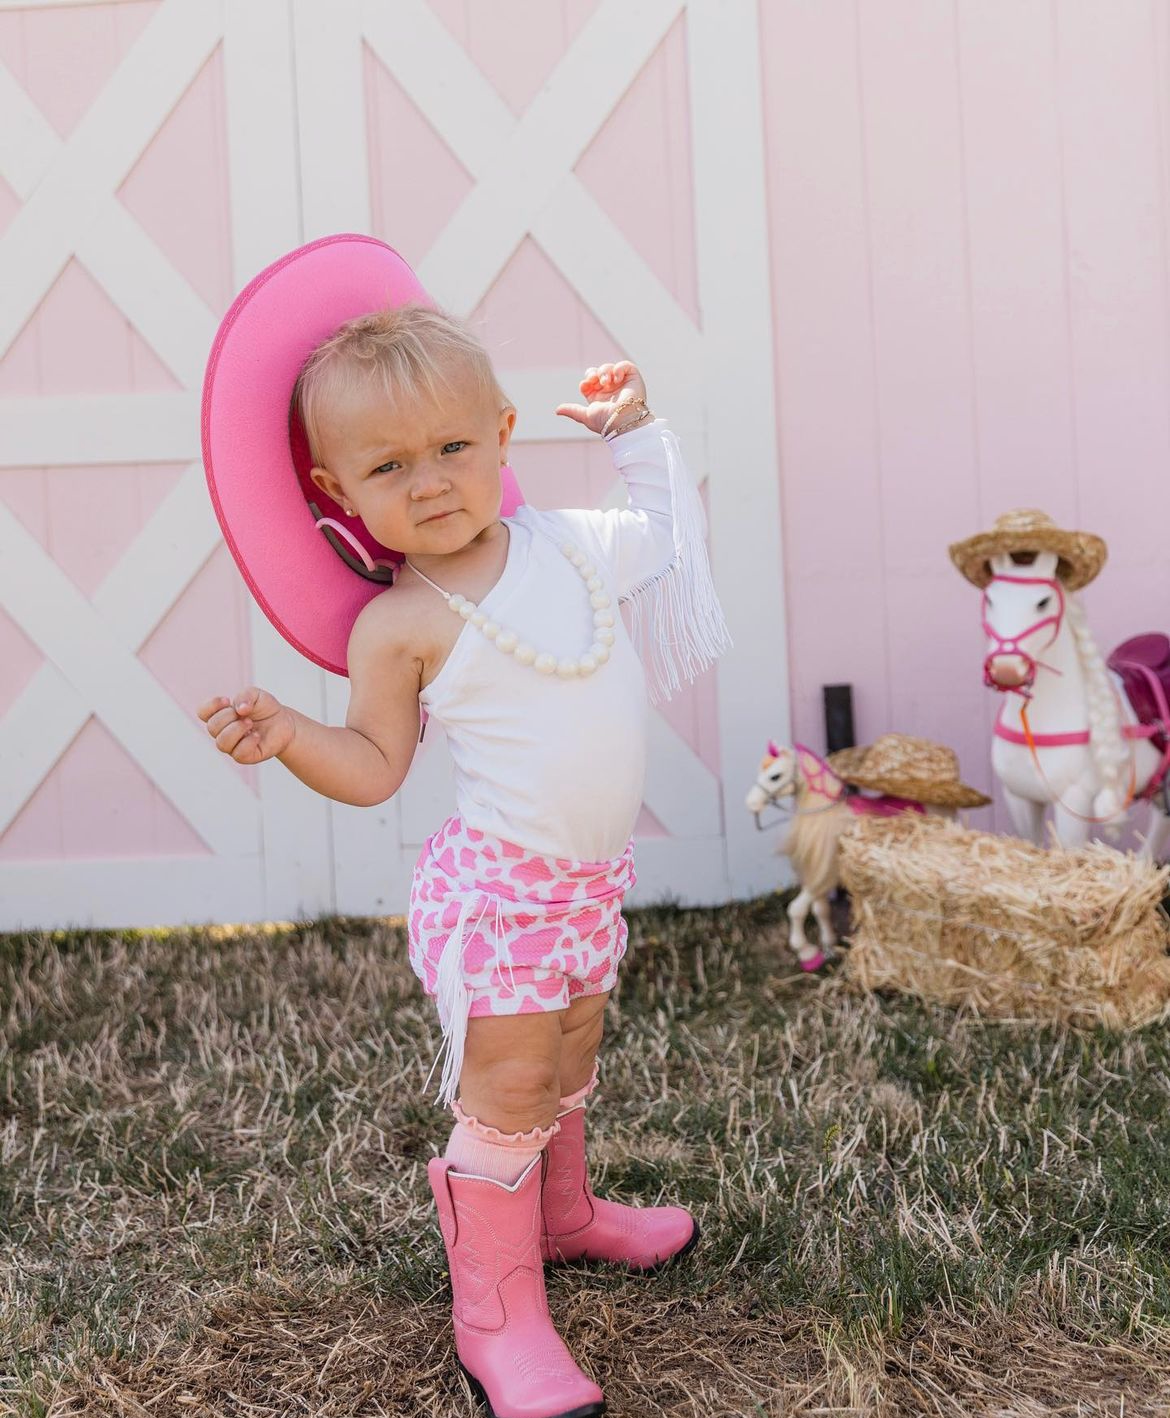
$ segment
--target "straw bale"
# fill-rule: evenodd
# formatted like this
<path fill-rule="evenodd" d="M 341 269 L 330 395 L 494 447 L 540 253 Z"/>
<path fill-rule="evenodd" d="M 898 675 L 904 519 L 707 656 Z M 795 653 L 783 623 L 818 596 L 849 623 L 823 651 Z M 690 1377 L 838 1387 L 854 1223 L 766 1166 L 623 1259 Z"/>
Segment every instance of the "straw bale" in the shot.
<path fill-rule="evenodd" d="M 1170 932 L 1161 906 L 1170 870 L 1096 842 L 1076 851 L 1042 849 L 1016 839 L 969 830 L 941 818 L 907 815 L 890 819 L 856 817 L 840 839 L 841 879 L 852 895 L 853 929 L 846 974 L 867 989 L 894 989 L 951 1006 L 970 1005 L 985 1015 L 1135 1028 L 1170 1014 Z"/>

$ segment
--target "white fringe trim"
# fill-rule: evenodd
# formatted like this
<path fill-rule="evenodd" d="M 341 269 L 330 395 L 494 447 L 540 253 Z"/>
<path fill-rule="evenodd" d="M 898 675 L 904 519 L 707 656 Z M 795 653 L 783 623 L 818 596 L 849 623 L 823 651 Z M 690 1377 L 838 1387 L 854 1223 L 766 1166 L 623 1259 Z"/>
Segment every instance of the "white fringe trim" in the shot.
<path fill-rule="evenodd" d="M 463 1064 L 472 994 L 463 977 L 463 957 L 467 938 L 479 928 L 492 900 L 495 906 L 494 930 L 497 963 L 506 966 L 511 975 L 513 968 L 510 945 L 505 939 L 500 900 L 486 895 L 474 921 L 469 924 L 476 896 L 471 895 L 464 902 L 457 922 L 442 950 L 437 969 L 436 1000 L 443 1040 L 424 1085 L 425 1090 L 441 1061 L 442 1067 L 439 1084 L 439 1102 L 448 1107 L 455 1103 Z M 515 991 L 514 975 L 511 984 Z"/>
<path fill-rule="evenodd" d="M 705 540 L 706 521 L 700 496 L 690 478 L 674 433 L 666 428 L 661 434 L 666 452 L 673 525 L 675 556 L 669 566 L 631 588 L 620 600 L 630 608 L 629 634 L 647 671 L 649 695 L 652 704 L 670 698 L 709 666 L 733 644 L 713 585 Z"/>

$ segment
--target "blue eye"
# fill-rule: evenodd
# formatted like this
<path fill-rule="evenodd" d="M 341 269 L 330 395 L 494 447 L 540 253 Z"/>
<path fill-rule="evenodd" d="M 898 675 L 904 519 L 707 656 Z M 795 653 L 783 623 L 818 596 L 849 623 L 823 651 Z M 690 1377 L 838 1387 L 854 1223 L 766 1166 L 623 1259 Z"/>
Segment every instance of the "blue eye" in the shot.
<path fill-rule="evenodd" d="M 445 454 L 458 451 L 467 446 L 466 441 L 461 440 L 457 440 L 444 445 L 442 451 Z"/>
<path fill-rule="evenodd" d="M 373 469 L 374 474 L 396 470 L 402 465 L 394 461 L 390 461 Z"/>

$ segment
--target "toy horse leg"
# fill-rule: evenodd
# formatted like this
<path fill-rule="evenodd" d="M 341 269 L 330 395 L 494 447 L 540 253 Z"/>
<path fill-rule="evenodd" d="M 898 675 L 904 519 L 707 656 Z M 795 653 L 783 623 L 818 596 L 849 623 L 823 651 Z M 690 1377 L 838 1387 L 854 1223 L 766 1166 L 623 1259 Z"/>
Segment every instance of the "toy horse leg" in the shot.
<path fill-rule="evenodd" d="M 790 948 L 799 954 L 802 948 L 807 947 L 808 943 L 805 927 L 805 922 L 813 901 L 811 893 L 803 887 L 789 905 L 787 912 L 790 924 L 789 943 Z"/>
<path fill-rule="evenodd" d="M 1140 853 L 1143 858 L 1156 862 L 1161 861 L 1170 833 L 1170 817 L 1158 806 L 1156 801 L 1151 801 L 1148 828 Z"/>
<path fill-rule="evenodd" d="M 1054 808 L 1054 824 L 1058 841 L 1065 849 L 1074 849 L 1084 846 L 1089 840 L 1092 823 L 1084 820 L 1092 815 L 1093 795 L 1079 784 L 1073 784 L 1068 787 L 1061 800 Z"/>
<path fill-rule="evenodd" d="M 828 896 L 820 896 L 813 900 L 812 909 L 819 928 L 822 950 L 835 946 L 838 942 L 832 922 L 830 902 Z"/>
<path fill-rule="evenodd" d="M 1042 836 L 1044 805 L 1022 797 L 1008 789 L 1005 784 L 1003 792 L 1015 832 L 1020 836 L 1036 845 L 1042 845 Z"/>

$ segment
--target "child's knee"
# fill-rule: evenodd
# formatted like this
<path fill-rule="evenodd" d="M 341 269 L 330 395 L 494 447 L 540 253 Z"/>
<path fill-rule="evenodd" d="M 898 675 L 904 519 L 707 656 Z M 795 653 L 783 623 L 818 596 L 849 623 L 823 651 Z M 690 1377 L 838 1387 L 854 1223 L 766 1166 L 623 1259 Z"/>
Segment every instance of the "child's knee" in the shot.
<path fill-rule="evenodd" d="M 524 1131 L 549 1125 L 557 1113 L 560 1095 L 558 1067 L 553 1060 L 545 1058 L 509 1058 L 466 1062 L 461 1079 L 461 1104 L 466 1113 L 503 1132 Z"/>

